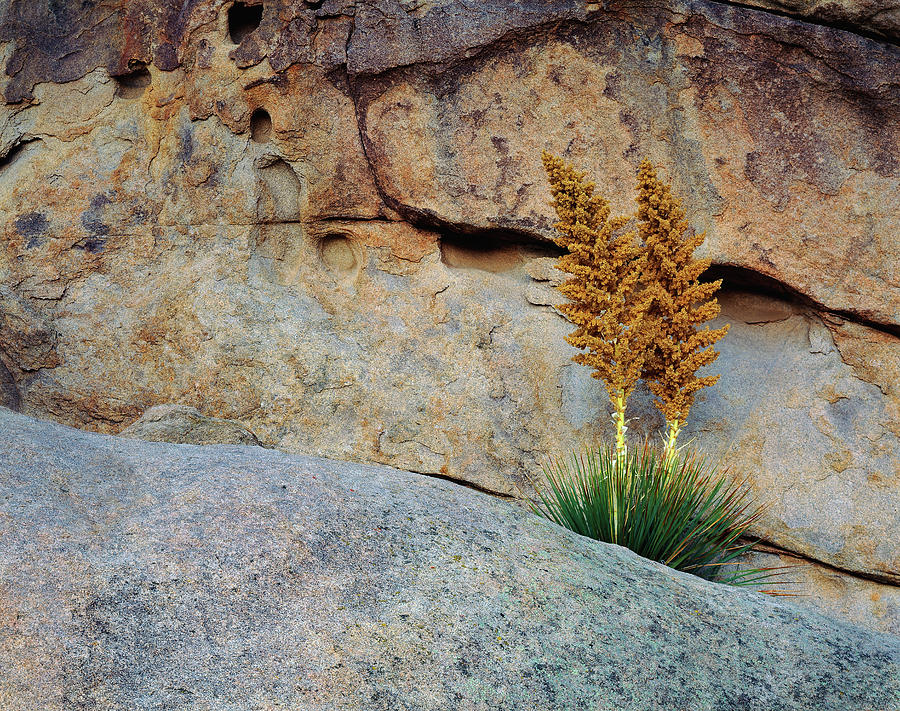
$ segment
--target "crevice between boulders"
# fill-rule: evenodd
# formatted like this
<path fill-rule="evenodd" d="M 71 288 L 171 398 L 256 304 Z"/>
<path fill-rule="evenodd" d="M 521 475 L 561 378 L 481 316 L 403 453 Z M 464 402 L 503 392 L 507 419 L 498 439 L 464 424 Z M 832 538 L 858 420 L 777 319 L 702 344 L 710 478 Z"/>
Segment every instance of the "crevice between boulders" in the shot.
<path fill-rule="evenodd" d="M 882 575 L 855 570 L 838 566 L 784 547 L 766 539 L 759 539 L 758 553 L 769 553 L 791 557 L 838 573 L 842 575 L 900 588 L 900 575 Z"/>
<path fill-rule="evenodd" d="M 766 539 L 758 539 L 758 552 L 787 556 L 800 561 L 836 572 L 843 576 L 874 582 L 894 587 L 900 587 L 900 576 L 882 575 L 860 571 L 835 565 L 802 553 L 784 547 Z M 528 508 L 529 497 L 524 495 L 520 496 L 500 493 L 472 482 L 456 478 L 448 475 L 411 469 L 403 469 L 411 473 L 445 481 L 518 505 L 524 508 Z"/>
<path fill-rule="evenodd" d="M 457 478 L 450 475 L 407 468 L 401 470 L 415 474 L 445 481 L 503 500 L 519 504 L 524 504 L 526 500 L 522 497 L 498 492 L 473 482 Z"/>

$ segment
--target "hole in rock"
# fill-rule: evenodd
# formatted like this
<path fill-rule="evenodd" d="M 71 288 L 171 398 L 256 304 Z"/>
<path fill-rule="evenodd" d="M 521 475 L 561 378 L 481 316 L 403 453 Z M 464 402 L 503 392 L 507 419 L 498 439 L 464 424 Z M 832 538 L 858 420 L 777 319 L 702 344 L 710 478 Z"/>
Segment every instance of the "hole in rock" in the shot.
<path fill-rule="evenodd" d="M 0 156 L 0 170 L 10 166 L 23 156 L 31 144 L 42 140 L 38 138 L 24 139 L 18 140 L 9 150 L 5 156 Z"/>
<path fill-rule="evenodd" d="M 272 123 L 271 118 L 268 112 L 262 108 L 258 108 L 252 114 L 250 120 L 250 126 L 251 138 L 254 142 L 261 143 L 270 142 L 272 135 Z"/>
<path fill-rule="evenodd" d="M 734 265 L 712 265 L 701 277 L 701 281 L 723 280 L 720 301 L 728 297 L 729 293 L 747 293 L 764 296 L 802 310 L 830 313 L 856 323 L 900 338 L 900 326 L 870 319 L 864 314 L 846 310 L 830 308 L 820 303 L 786 283 L 748 268 Z"/>
<path fill-rule="evenodd" d="M 151 83 L 151 75 L 146 66 L 141 65 L 137 67 L 131 72 L 113 77 L 117 84 L 116 95 L 121 98 L 131 99 L 140 97 Z"/>
<path fill-rule="evenodd" d="M 351 272 L 357 267 L 357 258 L 351 240 L 344 235 L 338 234 L 328 234 L 321 239 L 319 245 L 319 252 L 322 263 L 331 270 L 337 272 Z"/>
<path fill-rule="evenodd" d="M 260 25 L 262 17 L 263 5 L 248 5 L 243 2 L 236 2 L 228 9 L 228 29 L 231 42 L 236 45 L 240 44 L 245 38 L 256 30 Z"/>
<path fill-rule="evenodd" d="M 562 252 L 550 243 L 542 243 L 528 237 L 506 232 L 488 232 L 473 234 L 453 234 L 442 237 L 440 244 L 442 262 L 449 267 L 461 269 L 475 269 L 495 273 L 511 271 L 523 265 L 526 260 L 538 257 L 556 257 Z"/>
<path fill-rule="evenodd" d="M 713 265 L 701 275 L 700 281 L 707 282 L 722 279 L 722 285 L 720 293 L 731 292 L 751 293 L 770 297 L 806 308 L 815 308 L 814 302 L 803 294 L 784 283 L 776 279 L 747 268 L 733 265 Z"/>
<path fill-rule="evenodd" d="M 713 265 L 699 277 L 701 282 L 708 282 L 722 279 L 722 285 L 716 296 L 722 310 L 723 316 L 728 320 L 738 320 L 750 324 L 761 324 L 782 321 L 796 314 L 807 310 L 810 305 L 809 300 L 785 284 L 775 279 L 746 268 L 730 265 Z"/>

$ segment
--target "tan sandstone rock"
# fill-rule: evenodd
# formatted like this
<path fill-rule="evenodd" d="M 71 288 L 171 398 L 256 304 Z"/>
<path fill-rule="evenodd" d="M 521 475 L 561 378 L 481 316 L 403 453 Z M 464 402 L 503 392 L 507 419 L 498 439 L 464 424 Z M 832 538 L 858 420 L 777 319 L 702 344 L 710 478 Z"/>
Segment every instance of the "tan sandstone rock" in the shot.
<path fill-rule="evenodd" d="M 900 224 L 900 54 L 896 46 L 847 31 L 710 2 L 601 5 L 567 0 L 481 3 L 439 2 L 264 2 L 259 26 L 235 44 L 226 3 L 203 0 L 176 14 L 168 4 L 142 1 L 51 12 L 41 5 L 9 3 L 0 33 L 6 39 L 0 179 L 0 403 L 84 428 L 117 433 L 155 404 L 178 402 L 212 416 L 240 421 L 265 441 L 292 451 L 384 464 L 456 479 L 500 494 L 525 494 L 545 455 L 608 435 L 605 395 L 562 339 L 570 328 L 555 311 L 551 208 L 538 154 L 546 147 L 591 170 L 618 211 L 633 210 L 633 171 L 644 154 L 659 162 L 685 200 L 694 227 L 709 231 L 705 250 L 726 277 L 722 319 L 734 324 L 715 366 L 723 380 L 697 400 L 685 439 L 724 459 L 772 506 L 757 532 L 785 549 L 890 584 L 900 582 L 900 443 L 897 425 L 900 408 Z M 635 395 L 633 433 L 657 433 L 660 417 L 643 389 Z"/>
<path fill-rule="evenodd" d="M 887 584 L 848 574 L 844 571 L 825 566 L 763 546 L 759 552 L 755 552 L 742 559 L 745 567 L 772 568 L 770 572 L 775 573 L 766 588 L 786 597 L 791 603 L 808 609 L 823 611 L 835 617 L 845 619 L 873 630 L 900 635 L 900 589 L 895 585 Z"/>
<path fill-rule="evenodd" d="M 151 407 L 136 421 L 120 432 L 121 436 L 145 441 L 200 445 L 223 444 L 256 445 L 260 444 L 255 435 L 238 422 L 205 416 L 195 408 L 179 405 L 168 404 Z"/>
<path fill-rule="evenodd" d="M 897 243 L 900 156 L 898 49 L 844 34 L 839 41 L 832 31 L 776 20 L 763 13 L 672 5 L 632 8 L 626 17 L 609 16 L 593 23 L 564 25 L 512 38 L 470 59 L 458 59 L 453 71 L 432 72 L 428 65 L 367 79 L 363 64 L 385 65 L 397 50 L 379 45 L 359 48 L 360 102 L 366 144 L 380 186 L 394 206 L 409 217 L 550 236 L 552 224 L 540 160 L 543 148 L 563 155 L 591 172 L 618 211 L 632 212 L 636 167 L 644 155 L 665 166 L 697 229 L 709 231 L 705 253 L 719 263 L 737 265 L 780 280 L 829 309 L 852 312 L 871 321 L 900 326 L 900 248 Z M 430 45 L 427 26 L 413 34 L 425 60 L 443 58 L 441 50 Z"/>

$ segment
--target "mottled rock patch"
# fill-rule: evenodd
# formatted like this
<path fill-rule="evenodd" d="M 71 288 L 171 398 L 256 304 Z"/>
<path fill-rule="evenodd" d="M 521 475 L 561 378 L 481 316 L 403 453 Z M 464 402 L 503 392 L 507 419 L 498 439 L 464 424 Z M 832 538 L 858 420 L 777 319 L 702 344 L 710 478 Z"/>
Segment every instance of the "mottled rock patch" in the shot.
<path fill-rule="evenodd" d="M 513 505 L 456 485 L 384 467 L 337 462 L 239 446 L 194 447 L 142 442 L 76 431 L 0 410 L 0 564 L 4 634 L 0 642 L 0 697 L 7 709 L 183 709 L 211 706 L 320 709 L 411 709 L 658 708 L 855 711 L 900 708 L 900 638 L 871 632 L 750 592 L 706 582 L 639 558 L 623 548 L 587 541 Z"/>
<path fill-rule="evenodd" d="M 168 404 L 152 406 L 137 420 L 122 431 L 120 436 L 154 442 L 165 442 L 181 444 L 206 445 L 217 444 L 260 445 L 257 437 L 239 422 L 206 416 L 194 407 Z"/>

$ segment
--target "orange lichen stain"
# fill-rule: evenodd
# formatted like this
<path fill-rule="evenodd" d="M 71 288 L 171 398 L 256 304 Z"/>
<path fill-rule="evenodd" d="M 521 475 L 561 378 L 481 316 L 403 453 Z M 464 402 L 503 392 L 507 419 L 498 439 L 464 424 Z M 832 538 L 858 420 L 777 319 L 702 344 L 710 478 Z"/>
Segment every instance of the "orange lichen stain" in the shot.
<path fill-rule="evenodd" d="M 704 47 L 702 43 L 695 38 L 685 34 L 680 33 L 675 36 L 675 53 L 679 56 L 697 57 L 704 55 Z"/>
<path fill-rule="evenodd" d="M 853 541 L 853 548 L 856 554 L 861 557 L 871 559 L 877 562 L 880 557 L 876 550 L 876 542 L 872 537 L 872 532 L 864 525 L 854 525 L 842 528 L 846 547 L 846 541 Z"/>
<path fill-rule="evenodd" d="M 146 348 L 142 347 L 141 342 L 146 344 L 155 345 L 165 340 L 165 330 L 159 325 L 148 325 L 143 326 L 136 331 L 134 342 L 140 352 L 146 352 Z"/>
<path fill-rule="evenodd" d="M 876 591 L 872 591 L 870 594 L 870 600 L 874 603 L 876 603 L 880 601 L 881 597 L 881 595 Z"/>
<path fill-rule="evenodd" d="M 826 462 L 835 472 L 840 473 L 846 470 L 852 464 L 852 455 L 849 450 L 843 450 L 839 452 L 830 452 L 825 455 L 824 458 Z"/>
<path fill-rule="evenodd" d="M 837 390 L 833 383 L 828 383 L 818 391 L 818 395 L 831 404 L 834 404 L 843 399 L 847 399 L 847 395 Z"/>

